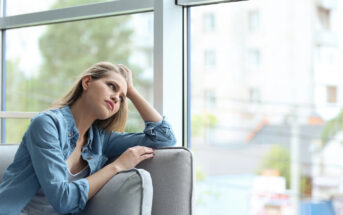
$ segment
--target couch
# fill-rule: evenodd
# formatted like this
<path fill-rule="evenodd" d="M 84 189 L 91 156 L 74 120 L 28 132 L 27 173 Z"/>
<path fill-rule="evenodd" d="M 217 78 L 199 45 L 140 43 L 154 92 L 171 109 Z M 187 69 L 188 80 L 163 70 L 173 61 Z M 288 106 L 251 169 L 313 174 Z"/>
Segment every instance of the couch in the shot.
<path fill-rule="evenodd" d="M 154 187 L 153 200 L 152 215 L 193 215 L 193 182 L 194 178 L 193 165 L 193 160 L 191 152 L 187 149 L 182 147 L 166 147 L 166 148 L 155 149 L 155 155 L 153 159 L 143 161 L 136 167 L 147 170 L 151 174 L 153 186 Z M 0 144 L 0 183 L 4 172 L 7 167 L 12 161 L 15 153 L 19 145 L 15 144 Z M 102 208 L 103 211 L 98 211 L 98 214 L 108 214 L 107 208 Z M 96 201 L 91 199 L 87 204 L 97 204 Z M 110 187 L 111 181 L 108 182 Z M 103 194 L 104 192 L 96 194 Z"/>

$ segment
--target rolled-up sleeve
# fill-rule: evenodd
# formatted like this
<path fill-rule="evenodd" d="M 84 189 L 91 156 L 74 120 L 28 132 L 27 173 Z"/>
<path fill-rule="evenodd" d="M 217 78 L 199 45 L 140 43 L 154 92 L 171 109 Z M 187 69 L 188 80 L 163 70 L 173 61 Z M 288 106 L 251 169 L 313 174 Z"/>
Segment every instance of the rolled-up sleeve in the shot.
<path fill-rule="evenodd" d="M 153 148 L 157 148 L 170 146 L 175 145 L 176 141 L 175 136 L 170 125 L 166 120 L 164 116 L 161 121 L 155 122 L 145 122 L 145 128 L 143 132 L 139 133 L 122 133 L 114 132 L 106 134 L 104 148 L 104 154 L 109 157 L 115 157 L 119 155 L 129 148 L 138 145 L 145 146 Z"/>
<path fill-rule="evenodd" d="M 84 208 L 88 199 L 89 185 L 86 179 L 77 180 L 69 183 L 66 173 L 67 167 L 61 147 L 58 129 L 53 119 L 48 115 L 41 115 L 33 119 L 27 132 L 24 137 L 32 162 L 33 168 L 43 191 L 51 205 L 53 206 L 56 211 L 62 214 L 71 213 L 78 213 Z"/>

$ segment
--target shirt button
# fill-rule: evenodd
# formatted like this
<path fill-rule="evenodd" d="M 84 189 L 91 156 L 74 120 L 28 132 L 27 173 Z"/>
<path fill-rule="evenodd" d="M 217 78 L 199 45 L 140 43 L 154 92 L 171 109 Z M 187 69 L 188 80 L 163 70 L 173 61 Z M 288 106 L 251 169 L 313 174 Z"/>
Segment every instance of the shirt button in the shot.
<path fill-rule="evenodd" d="M 68 136 L 71 137 L 71 133 L 68 133 Z"/>
<path fill-rule="evenodd" d="M 86 160 L 91 160 L 92 158 L 92 156 L 90 156 L 86 158 L 88 159 Z"/>
<path fill-rule="evenodd" d="M 87 153 L 89 151 L 86 149 L 82 151 L 85 153 Z"/>

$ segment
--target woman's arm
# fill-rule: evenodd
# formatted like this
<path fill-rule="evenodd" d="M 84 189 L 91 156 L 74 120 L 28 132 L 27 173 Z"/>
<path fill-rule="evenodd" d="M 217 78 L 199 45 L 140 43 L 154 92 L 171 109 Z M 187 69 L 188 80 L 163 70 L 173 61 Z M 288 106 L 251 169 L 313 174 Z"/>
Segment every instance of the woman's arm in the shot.
<path fill-rule="evenodd" d="M 153 151 L 151 148 L 140 146 L 136 146 L 126 150 L 120 157 L 113 162 L 102 168 L 102 169 L 86 178 L 89 183 L 89 188 L 88 199 L 92 198 L 110 179 L 115 175 L 121 171 L 130 169 L 134 168 L 137 164 L 146 159 L 152 158 L 154 156 Z"/>
<path fill-rule="evenodd" d="M 128 85 L 127 97 L 132 101 L 139 112 L 141 116 L 145 122 L 145 128 L 143 132 L 139 133 L 125 133 L 114 132 L 105 134 L 103 151 L 106 156 L 111 158 L 116 157 L 123 153 L 126 149 L 136 146 L 144 146 L 152 148 L 156 148 L 170 146 L 174 145 L 176 142 L 176 140 L 170 125 L 139 93 L 133 86 L 132 79 L 132 74 L 130 70 L 123 65 L 119 65 L 121 69 L 127 72 L 127 87 Z"/>
<path fill-rule="evenodd" d="M 132 102 L 138 111 L 145 122 L 149 121 L 150 122 L 157 122 L 162 120 L 163 118 L 151 104 L 145 100 L 143 96 L 139 93 L 133 85 L 132 77 L 132 73 L 130 69 L 129 69 L 123 65 L 119 65 L 127 74 L 127 96 Z"/>

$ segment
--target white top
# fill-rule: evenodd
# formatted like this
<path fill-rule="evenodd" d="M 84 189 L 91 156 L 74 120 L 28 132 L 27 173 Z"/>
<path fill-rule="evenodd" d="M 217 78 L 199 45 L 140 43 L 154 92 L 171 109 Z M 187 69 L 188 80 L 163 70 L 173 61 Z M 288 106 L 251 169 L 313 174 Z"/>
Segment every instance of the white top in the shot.
<path fill-rule="evenodd" d="M 41 188 L 36 194 L 21 212 L 19 215 L 48 215 L 46 214 L 53 215 L 59 215 L 48 201 L 43 192 Z M 83 178 L 89 175 L 90 170 L 88 164 L 86 167 L 79 172 L 75 174 L 72 174 L 68 168 L 67 174 L 68 176 L 68 181 L 69 183 L 76 180 Z"/>

